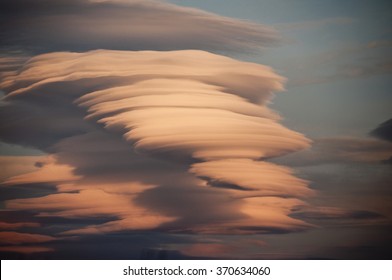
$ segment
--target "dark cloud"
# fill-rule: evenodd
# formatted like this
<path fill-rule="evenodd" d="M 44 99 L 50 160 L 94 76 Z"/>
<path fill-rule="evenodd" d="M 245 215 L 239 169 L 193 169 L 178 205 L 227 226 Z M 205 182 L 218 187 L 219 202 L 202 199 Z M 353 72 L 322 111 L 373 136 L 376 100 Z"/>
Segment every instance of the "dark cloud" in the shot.
<path fill-rule="evenodd" d="M 87 226 L 93 224 L 103 224 L 118 219 L 114 216 L 102 216 L 88 217 L 70 218 L 54 216 L 40 216 L 36 210 L 4 210 L 0 212 L 0 225 L 3 225 L 0 230 L 9 229 L 16 229 L 21 232 L 40 234 L 46 234 L 54 236 L 59 234 L 67 230 L 71 230 Z"/>
<path fill-rule="evenodd" d="M 158 1 L 149 0 L 145 1 L 118 1 L 58 0 L 54 1 L 40 0 L 5 0 L 0 3 L 0 22 L 2 47 L 8 49 L 22 49 L 34 53 L 41 53 L 49 51 L 62 51 L 66 50 L 83 51 L 94 49 L 141 50 L 151 49 L 156 50 L 190 49 L 229 50 L 255 49 L 276 43 L 279 38 L 273 29 L 264 26 L 221 16 L 190 8 L 186 8 Z"/>
<path fill-rule="evenodd" d="M 2 103 L 0 114 L 0 129 L 2 133 L 1 139 L 6 142 L 24 146 L 37 148 L 44 151 L 49 147 L 61 139 L 82 133 L 88 131 L 90 125 L 79 120 L 84 117 L 81 110 L 72 106 L 73 95 L 68 96 L 64 94 L 60 96 L 46 95 L 37 95 L 26 100 L 16 100 L 12 102 L 12 106 Z M 56 123 L 52 120 L 58 120 Z M 51 104 L 51 106 L 46 105 Z"/>
<path fill-rule="evenodd" d="M 57 192 L 56 186 L 52 184 L 34 183 L 32 184 L 22 184 L 9 186 L 0 184 L 0 202 L 11 199 L 18 198 L 27 198 L 38 197 L 50 194 Z"/>
<path fill-rule="evenodd" d="M 338 208 L 330 207 L 320 207 L 318 208 L 314 208 L 298 210 L 293 213 L 292 216 L 303 219 L 313 219 L 318 220 L 323 219 L 332 220 L 330 219 L 349 220 L 358 220 L 381 219 L 386 217 L 376 212 L 363 210 L 347 210 Z"/>
<path fill-rule="evenodd" d="M 233 221 L 242 219 L 246 217 L 245 215 L 240 213 L 241 201 L 228 197 L 225 192 L 217 190 L 212 191 L 208 189 L 195 186 L 177 186 L 163 186 L 143 192 L 136 200 L 138 204 L 151 208 L 160 213 L 164 213 L 170 216 L 175 215 L 180 217 L 176 221 L 163 225 L 163 227 L 175 232 L 188 232 L 207 231 L 211 232 L 215 231 L 224 225 L 229 221 Z"/>
<path fill-rule="evenodd" d="M 371 135 L 375 137 L 379 138 L 383 140 L 390 141 L 391 143 L 392 139 L 392 119 L 389 119 L 378 126 L 377 128 L 370 132 Z"/>
<path fill-rule="evenodd" d="M 135 259 L 192 259 L 192 257 L 186 257 L 176 250 L 165 249 L 165 244 L 187 244 L 193 240 L 185 236 L 177 235 L 173 235 L 151 232 L 124 232 L 121 233 L 101 235 L 85 236 L 75 239 L 54 240 L 47 244 L 39 244 L 40 247 L 31 245 L 17 246 L 6 246 L 0 247 L 0 257 L 10 259 L 40 259 L 81 260 L 124 259 L 124 260 Z"/>
<path fill-rule="evenodd" d="M 392 228 L 390 224 L 389 225 L 385 225 L 363 228 L 361 232 L 356 228 L 344 230 L 340 232 L 340 237 L 338 236 L 338 232 L 333 233 L 330 229 L 327 233 L 334 235 L 337 240 L 340 238 L 343 242 L 336 242 L 330 246 L 323 246 L 313 250 L 312 255 L 315 257 L 326 259 L 346 259 L 357 260 L 361 259 L 368 260 L 391 259 L 392 255 L 392 250 L 390 234 Z"/>
<path fill-rule="evenodd" d="M 361 163 L 365 164 L 372 163 L 377 164 L 389 159 L 389 158 L 392 153 L 392 144 L 387 142 L 367 137 L 359 138 L 361 137 L 335 137 L 333 138 L 323 138 L 315 139 L 311 148 L 294 154 L 288 155 L 278 159 L 272 160 L 280 163 L 295 166 L 303 166 L 320 165 L 338 163 Z"/>
<path fill-rule="evenodd" d="M 390 158 L 382 161 L 382 163 L 387 164 L 392 164 L 392 155 Z"/>

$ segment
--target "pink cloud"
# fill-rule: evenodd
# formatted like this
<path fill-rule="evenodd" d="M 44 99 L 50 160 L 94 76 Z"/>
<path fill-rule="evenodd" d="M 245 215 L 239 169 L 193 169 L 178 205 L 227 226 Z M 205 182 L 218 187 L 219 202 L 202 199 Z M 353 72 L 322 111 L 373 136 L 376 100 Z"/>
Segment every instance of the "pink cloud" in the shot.
<path fill-rule="evenodd" d="M 24 233 L 8 231 L 2 231 L 0 234 L 1 243 L 6 244 L 13 244 L 36 243 L 43 243 L 56 240 L 57 239 L 51 236 L 38 234 Z"/>
<path fill-rule="evenodd" d="M 36 103 L 40 109 L 27 110 L 26 114 L 33 114 L 32 123 L 26 129 L 40 145 L 48 139 L 45 151 L 52 154 L 40 168 L 32 173 L 15 176 L 7 180 L 8 184 L 51 182 L 57 186 L 58 193 L 40 197 L 8 200 L 5 204 L 8 210 L 37 210 L 40 216 L 55 216 L 71 218 L 92 217 L 116 217 L 115 221 L 69 230 L 65 234 L 88 234 L 127 230 L 152 229 L 214 233 L 251 233 L 275 231 L 298 231 L 312 226 L 290 216 L 293 209 L 305 203 L 301 200 L 313 195 L 305 180 L 297 178 L 291 169 L 266 162 L 266 159 L 283 155 L 309 147 L 310 142 L 306 137 L 279 124 L 279 115 L 267 107 L 274 93 L 283 89 L 284 79 L 267 66 L 240 61 L 206 52 L 193 50 L 164 52 L 144 51 L 139 52 L 99 50 L 85 53 L 52 53 L 34 57 L 18 73 L 3 80 L 2 87 L 9 92 L 5 98 L 12 108 L 14 101 L 27 98 L 38 98 Z M 42 98 L 57 109 L 50 109 L 39 102 Z M 54 127 L 47 119 L 55 119 L 61 126 Z M 57 130 L 58 139 L 53 137 L 52 128 Z M 36 127 L 43 133 L 37 133 L 30 127 Z M 43 122 L 41 117 L 43 113 L 48 114 Z M 40 116 L 34 115 L 39 110 Z"/>
<path fill-rule="evenodd" d="M 40 225 L 39 223 L 29 222 L 19 222 L 15 223 L 1 222 L 0 220 L 0 230 L 11 230 L 28 227 L 39 227 Z"/>
<path fill-rule="evenodd" d="M 49 252 L 54 251 L 52 248 L 39 246 L 2 246 L 4 247 L 0 247 L 0 251 L 9 252 L 13 252 L 27 254 L 40 253 L 45 252 Z"/>

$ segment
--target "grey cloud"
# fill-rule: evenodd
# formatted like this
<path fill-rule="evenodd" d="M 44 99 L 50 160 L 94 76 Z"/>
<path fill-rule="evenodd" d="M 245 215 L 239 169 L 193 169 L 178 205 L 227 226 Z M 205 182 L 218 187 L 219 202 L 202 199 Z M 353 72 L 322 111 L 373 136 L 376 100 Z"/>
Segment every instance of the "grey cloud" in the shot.
<path fill-rule="evenodd" d="M 240 213 L 241 202 L 228 196 L 225 191 L 214 190 L 203 188 L 196 186 L 183 186 L 174 184 L 170 186 L 162 186 L 159 188 L 148 190 L 142 193 L 135 201 L 141 205 L 153 208 L 158 212 L 170 215 L 176 215 L 180 214 L 180 219 L 164 225 L 162 227 L 174 232 L 204 232 L 202 231 L 218 232 L 217 228 L 229 221 L 233 221 L 245 218 L 245 215 Z"/>
<path fill-rule="evenodd" d="M 375 129 L 370 132 L 371 135 L 384 140 L 392 142 L 392 119 L 389 119 L 381 124 Z"/>
<path fill-rule="evenodd" d="M 361 210 L 348 210 L 331 207 L 318 207 L 320 208 L 300 209 L 297 210 L 291 215 L 303 219 L 314 219 L 318 220 L 322 219 L 331 220 L 329 219 L 348 220 L 366 220 L 386 218 L 384 216 L 378 213 L 373 211 Z"/>
<path fill-rule="evenodd" d="M 342 227 L 363 225 L 364 226 L 374 226 L 391 223 L 392 215 L 392 208 L 390 203 L 391 197 L 391 192 L 392 178 L 390 170 L 390 166 L 381 164 L 345 162 L 303 166 L 300 168 L 301 174 L 312 182 L 312 187 L 318 191 L 322 197 L 322 201 L 316 198 L 309 203 L 314 206 L 321 205 L 323 207 L 310 208 L 312 215 L 320 215 L 318 224 L 325 225 L 324 224 Z M 320 219 L 322 215 L 325 219 Z"/>
<path fill-rule="evenodd" d="M 58 163 L 66 164 L 74 167 L 74 174 L 82 176 L 81 182 L 91 184 L 99 182 L 104 182 L 117 183 L 131 181 L 145 182 L 147 184 L 158 185 L 168 183 L 172 183 L 172 178 L 176 176 L 176 183 L 184 182 L 188 182 L 192 176 L 186 175 L 187 167 L 177 164 L 173 164 L 169 161 L 161 160 L 141 155 L 135 152 L 130 145 L 123 140 L 120 135 L 112 134 L 97 129 L 86 134 L 70 137 L 60 141 L 51 149 L 58 159 Z"/>
<path fill-rule="evenodd" d="M 362 78 L 366 78 L 377 75 L 389 75 L 392 71 L 392 61 L 381 61 L 384 58 L 380 58 L 380 61 L 373 62 L 366 64 L 350 64 L 337 67 L 334 72 L 330 75 L 321 76 L 313 76 L 293 79 L 291 83 L 294 86 L 301 86 L 315 84 L 319 84 L 339 81 L 341 80 Z"/>
<path fill-rule="evenodd" d="M 392 144 L 387 142 L 366 137 L 362 138 L 346 137 L 336 137 L 334 138 L 326 138 L 314 139 L 314 142 L 311 148 L 297 153 L 285 156 L 274 161 L 294 166 L 302 166 L 319 165 L 335 163 L 380 163 L 383 161 L 388 159 L 392 153 Z"/>
<path fill-rule="evenodd" d="M 56 186 L 51 184 L 37 183 L 33 183 L 31 184 L 21 184 L 9 186 L 4 185 L 0 185 L 0 202 L 3 203 L 7 200 L 18 198 L 28 198 L 44 196 L 50 194 L 56 193 L 57 191 Z"/>
<path fill-rule="evenodd" d="M 261 25 L 225 17 L 195 9 L 182 7 L 167 3 L 153 0 L 141 1 L 134 0 L 126 1 L 99 1 L 77 0 L 68 1 L 60 0 L 54 1 L 40 0 L 36 1 L 30 0 L 7 0 L 1 2 L 0 11 L 0 27 L 3 31 L 0 35 L 3 47 L 7 49 L 20 48 L 33 53 L 41 53 L 49 51 L 62 51 L 67 50 L 82 51 L 94 49 L 141 50 L 205 49 L 218 51 L 252 49 L 257 49 L 276 43 L 279 35 L 272 29 Z"/>

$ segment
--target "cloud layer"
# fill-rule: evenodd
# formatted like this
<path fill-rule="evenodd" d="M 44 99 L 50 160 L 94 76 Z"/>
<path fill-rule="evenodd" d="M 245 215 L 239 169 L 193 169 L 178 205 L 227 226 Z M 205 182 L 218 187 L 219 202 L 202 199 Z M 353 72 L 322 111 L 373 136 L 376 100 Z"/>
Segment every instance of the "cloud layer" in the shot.
<path fill-rule="evenodd" d="M 309 140 L 299 133 L 289 130 L 278 123 L 279 115 L 266 107 L 274 92 L 282 90 L 284 79 L 265 66 L 243 62 L 201 51 L 190 50 L 165 52 L 147 51 L 99 51 L 83 53 L 60 52 L 37 56 L 27 62 L 19 72 L 3 79 L 1 86 L 7 92 L 1 113 L 3 141 L 39 148 L 50 155 L 37 162 L 32 172 L 11 177 L 3 183 L 9 185 L 46 183 L 55 185 L 58 192 L 40 197 L 11 199 L 5 202 L 7 209 L 17 211 L 37 211 L 39 217 L 57 217 L 72 219 L 105 217 L 111 220 L 63 230 L 58 234 L 72 235 L 104 233 L 128 230 L 154 230 L 174 232 L 233 233 L 286 232 L 302 230 L 311 227 L 308 223 L 291 217 L 293 209 L 307 204 L 301 200 L 313 195 L 305 180 L 300 179 L 288 168 L 269 163 L 264 160 L 309 147 Z"/>
<path fill-rule="evenodd" d="M 35 53 L 70 50 L 83 51 L 101 48 L 123 50 L 165 50 L 188 49 L 225 50 L 253 49 L 268 46 L 277 42 L 279 35 L 272 29 L 261 25 L 221 16 L 196 9 L 182 7 L 160 1 L 148 0 L 97 1 L 81 0 L 58 0 L 54 1 L 42 0 L 5 0 L 0 3 L 0 26 L 2 30 L 0 37 L 3 47 L 7 49 L 21 48 L 27 51 Z"/>

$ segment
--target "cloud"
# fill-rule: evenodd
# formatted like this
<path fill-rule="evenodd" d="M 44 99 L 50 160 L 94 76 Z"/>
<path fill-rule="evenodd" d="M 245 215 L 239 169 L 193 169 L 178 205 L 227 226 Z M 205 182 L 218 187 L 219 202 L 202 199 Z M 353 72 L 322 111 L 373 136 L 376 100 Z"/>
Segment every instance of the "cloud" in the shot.
<path fill-rule="evenodd" d="M 188 257 L 192 257 L 216 259 L 258 259 L 257 255 L 262 251 L 264 251 L 269 246 L 263 241 L 255 238 L 255 239 L 248 236 L 238 236 L 234 239 L 222 237 L 209 238 L 204 236 L 202 237 L 197 237 L 193 238 L 193 243 L 189 244 L 186 243 L 177 245 L 177 250 Z"/>
<path fill-rule="evenodd" d="M 4 181 L 8 178 L 33 171 L 38 168 L 34 164 L 44 158 L 40 156 L 0 156 L 0 164 L 2 168 L 0 172 L 0 182 Z"/>
<path fill-rule="evenodd" d="M 309 147 L 310 141 L 301 134 L 288 129 L 279 124 L 279 115 L 267 107 L 274 93 L 283 89 L 284 79 L 267 66 L 238 61 L 222 56 L 196 50 L 163 52 L 149 51 L 111 51 L 99 50 L 85 53 L 53 53 L 36 56 L 27 62 L 20 71 L 3 79 L 1 86 L 6 92 L 1 113 L 2 141 L 38 148 L 51 155 L 38 163 L 34 172 L 8 178 L 7 184 L 48 183 L 56 185 L 57 192 L 40 197 L 18 198 L 5 201 L 6 209 L 18 211 L 37 211 L 39 217 L 58 217 L 70 219 L 105 217 L 112 220 L 64 230 L 63 234 L 73 235 L 107 233 L 118 231 L 153 230 L 183 233 L 233 233 L 244 234 L 266 232 L 287 232 L 304 230 L 313 226 L 290 216 L 291 212 L 313 193 L 307 186 L 307 181 L 296 178 L 290 169 L 264 161 Z"/>
<path fill-rule="evenodd" d="M 4 230 L 17 229 L 27 227 L 37 227 L 41 224 L 38 223 L 32 222 L 22 222 L 12 223 L 4 222 L 0 221 L 0 230 Z"/>
<path fill-rule="evenodd" d="M 292 175 L 292 170 L 288 168 L 283 167 L 269 163 L 260 161 L 254 161 L 247 159 L 229 159 L 231 160 L 211 161 L 193 164 L 190 171 L 201 177 L 209 179 L 209 185 L 224 188 L 226 187 L 232 189 L 233 195 L 244 196 L 262 196 L 305 197 L 310 196 L 313 192 L 307 186 L 307 182 Z"/>
<path fill-rule="evenodd" d="M 233 249 L 237 249 L 235 247 L 223 244 L 205 243 L 196 243 L 191 245 L 185 247 L 181 249 L 181 253 L 182 253 L 189 256 L 200 257 L 225 258 L 233 254 Z"/>
<path fill-rule="evenodd" d="M 389 119 L 381 124 L 375 129 L 370 132 L 370 135 L 386 141 L 392 142 L 392 119 Z M 388 158 L 383 160 L 382 162 L 386 164 L 392 164 L 392 156 L 391 156 Z M 391 155 L 392 155 L 392 151 L 388 154 Z"/>
<path fill-rule="evenodd" d="M 72 167 L 65 165 L 56 164 L 56 160 L 50 156 L 46 157 L 41 156 L 41 160 L 35 162 L 34 165 L 35 167 L 39 167 L 38 169 L 30 173 L 25 173 L 20 175 L 14 176 L 7 180 L 2 183 L 5 185 L 12 185 L 28 183 L 30 184 L 35 183 L 56 183 L 76 180 L 79 178 L 72 174 Z"/>
<path fill-rule="evenodd" d="M 304 166 L 319 165 L 337 163 L 356 163 L 371 164 L 380 163 L 388 159 L 392 153 L 392 146 L 390 143 L 366 137 L 367 138 L 353 137 L 335 137 L 333 138 L 326 138 L 314 139 L 314 142 L 311 148 L 301 152 L 283 157 L 275 160 L 278 163 L 299 166 Z"/>
<path fill-rule="evenodd" d="M 2 79 L 7 76 L 10 75 L 15 74 L 15 71 L 23 65 L 29 58 L 28 56 L 23 54 L 24 53 L 16 52 L 17 53 L 11 52 L 4 52 L 0 57 L 0 79 Z"/>
<path fill-rule="evenodd" d="M 371 135 L 381 139 L 384 140 L 392 142 L 392 119 L 389 119 L 381 124 L 375 129 L 370 132 Z"/>
<path fill-rule="evenodd" d="M 331 219 L 335 219 L 344 220 L 346 224 L 348 220 L 365 220 L 380 219 L 385 217 L 378 213 L 370 211 L 362 210 L 349 210 L 336 207 L 303 207 L 296 210 L 293 216 L 298 217 L 309 219 L 318 219 L 316 220 L 325 219 L 329 220 Z"/>
<path fill-rule="evenodd" d="M 383 61 L 381 62 L 377 62 L 373 64 L 367 65 L 347 65 L 343 67 L 342 66 L 341 72 L 336 75 L 338 76 L 332 77 L 330 78 L 332 79 L 337 78 L 340 76 L 342 78 L 354 78 L 367 77 L 375 75 L 383 75 L 390 74 L 392 71 L 392 61 Z"/>
<path fill-rule="evenodd" d="M 38 246 L 2 246 L 1 248 L 0 246 L 0 251 L 7 252 L 12 252 L 25 254 L 40 253 L 46 252 L 50 252 L 54 251 L 54 249 L 46 247 Z"/>
<path fill-rule="evenodd" d="M 321 27 L 333 25 L 344 25 L 351 24 L 356 21 L 352 18 L 346 17 L 337 17 L 333 18 L 326 18 L 315 20 L 311 20 L 296 22 L 280 24 L 275 25 L 276 28 L 283 31 L 304 30 L 321 28 Z"/>
<path fill-rule="evenodd" d="M 54 237 L 45 235 L 37 234 L 23 233 L 8 231 L 1 231 L 0 234 L 0 239 L 2 244 L 13 244 L 18 245 L 16 244 L 33 243 L 42 243 L 57 240 Z"/>
<path fill-rule="evenodd" d="M 182 7 L 160 1 L 146 0 L 111 1 L 65 0 L 50 1 L 44 0 L 7 0 L 2 2 L 0 7 L 1 15 L 0 26 L 3 31 L 0 39 L 4 48 L 20 48 L 33 53 L 41 53 L 49 51 L 83 51 L 95 49 L 144 50 L 152 49 L 157 50 L 192 49 L 219 50 L 242 50 L 257 49 L 274 44 L 278 41 L 279 37 L 273 29 L 262 25 L 221 16 L 196 9 Z"/>
<path fill-rule="evenodd" d="M 172 218 L 152 213 L 145 209 L 139 207 L 132 203 L 132 196 L 108 193 L 100 189 L 100 185 L 95 185 L 96 190 L 84 190 L 77 193 L 64 193 L 54 194 L 39 198 L 21 199 L 10 200 L 6 204 L 6 208 L 11 209 L 25 210 L 34 209 L 40 212 L 40 216 L 50 216 L 70 218 L 91 217 L 114 216 L 119 220 L 115 222 L 109 222 L 99 228 L 95 227 L 91 227 L 87 229 L 79 230 L 75 230 L 67 233 L 102 233 L 109 230 L 104 229 L 111 229 L 108 231 L 118 231 L 126 229 L 149 229 L 157 227 L 160 224 L 172 220 Z M 128 184 L 127 187 L 131 190 L 133 186 Z"/>
<path fill-rule="evenodd" d="M 295 71 L 291 76 L 289 84 L 293 86 L 302 86 L 306 85 L 327 83 L 345 80 L 363 78 L 367 78 L 380 75 L 387 75 L 391 73 L 392 65 L 388 55 L 390 53 L 391 41 L 371 41 L 359 44 L 344 44 L 338 48 L 313 55 L 303 57 L 289 58 L 286 64 L 292 69 L 301 71 Z"/>

